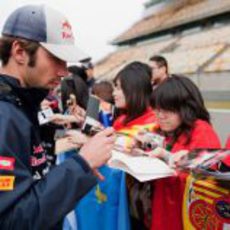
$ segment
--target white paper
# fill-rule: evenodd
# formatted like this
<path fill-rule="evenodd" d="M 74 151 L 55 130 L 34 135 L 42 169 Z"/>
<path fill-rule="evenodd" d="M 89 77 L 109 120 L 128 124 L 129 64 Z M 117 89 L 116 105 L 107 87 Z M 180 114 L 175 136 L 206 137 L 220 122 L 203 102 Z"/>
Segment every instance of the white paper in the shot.
<path fill-rule="evenodd" d="M 39 125 L 42 125 L 47 123 L 50 122 L 50 119 L 53 115 L 54 114 L 51 108 L 47 108 L 47 109 L 39 111 L 38 113 L 38 117 Z"/>
<path fill-rule="evenodd" d="M 112 152 L 112 156 L 108 163 L 110 167 L 122 170 L 128 173 L 134 177 L 138 180 L 142 182 L 150 180 L 172 176 L 176 174 L 174 170 L 167 165 L 166 163 L 159 159 L 146 156 L 133 156 L 117 151 L 113 150 Z"/>

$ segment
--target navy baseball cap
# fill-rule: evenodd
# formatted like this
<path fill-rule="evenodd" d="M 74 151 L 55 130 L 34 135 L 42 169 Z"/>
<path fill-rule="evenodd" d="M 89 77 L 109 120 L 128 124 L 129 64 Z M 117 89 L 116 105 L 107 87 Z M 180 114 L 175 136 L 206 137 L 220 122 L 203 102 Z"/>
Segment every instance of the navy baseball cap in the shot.
<path fill-rule="evenodd" d="M 77 47 L 75 45 L 74 36 L 72 31 L 72 27 L 64 15 L 57 11 L 51 8 L 44 5 L 27 5 L 17 9 L 10 15 L 6 21 L 2 31 L 2 35 L 17 37 L 26 39 L 38 42 L 46 49 L 52 54 L 56 57 L 64 61 L 69 62 L 78 62 L 85 59 L 89 58 L 89 56 Z"/>

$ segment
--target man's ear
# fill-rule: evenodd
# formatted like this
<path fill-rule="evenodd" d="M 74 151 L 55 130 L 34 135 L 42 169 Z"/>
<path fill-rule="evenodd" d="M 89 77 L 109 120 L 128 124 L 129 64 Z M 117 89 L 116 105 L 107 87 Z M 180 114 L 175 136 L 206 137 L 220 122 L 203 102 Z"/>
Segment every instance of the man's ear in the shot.
<path fill-rule="evenodd" d="M 165 66 L 163 66 L 161 67 L 163 72 L 167 74 L 167 70 Z"/>
<path fill-rule="evenodd" d="M 24 49 L 22 47 L 19 41 L 18 42 L 17 40 L 13 42 L 11 50 L 11 54 L 12 58 L 16 61 L 14 62 L 18 63 L 19 65 L 23 65 L 27 63 L 28 61 L 28 55 Z"/>

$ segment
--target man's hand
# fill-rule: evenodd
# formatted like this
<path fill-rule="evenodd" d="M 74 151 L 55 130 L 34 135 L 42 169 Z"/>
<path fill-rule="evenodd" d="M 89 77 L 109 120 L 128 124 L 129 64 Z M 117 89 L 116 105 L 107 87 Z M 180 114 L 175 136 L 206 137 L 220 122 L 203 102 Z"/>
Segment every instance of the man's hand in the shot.
<path fill-rule="evenodd" d="M 84 144 L 79 153 L 88 163 L 92 169 L 96 169 L 104 164 L 109 160 L 111 156 L 111 152 L 113 148 L 115 140 L 115 136 L 113 128 L 108 128 L 98 133 L 93 137 L 85 144 Z"/>
<path fill-rule="evenodd" d="M 81 131 L 77 130 L 68 130 L 66 133 L 66 135 L 71 143 L 74 144 L 76 144 L 78 147 L 79 148 L 84 144 L 88 142 L 89 141 L 89 137 L 82 133 Z"/>
<path fill-rule="evenodd" d="M 75 143 L 73 143 L 69 137 L 65 137 L 58 139 L 55 143 L 55 154 L 57 155 L 59 154 L 70 150 L 79 148 L 79 145 Z"/>

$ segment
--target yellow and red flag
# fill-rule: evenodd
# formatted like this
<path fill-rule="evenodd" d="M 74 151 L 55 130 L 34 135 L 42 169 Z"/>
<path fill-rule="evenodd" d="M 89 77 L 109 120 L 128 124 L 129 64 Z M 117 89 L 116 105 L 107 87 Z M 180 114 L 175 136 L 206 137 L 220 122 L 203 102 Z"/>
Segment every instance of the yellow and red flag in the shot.
<path fill-rule="evenodd" d="M 214 180 L 208 179 L 196 179 L 190 176 L 187 179 L 184 195 L 183 206 L 183 214 L 184 230 L 194 230 L 198 229 L 207 230 L 219 230 L 230 229 L 230 187 L 229 183 L 225 182 L 218 182 Z"/>

